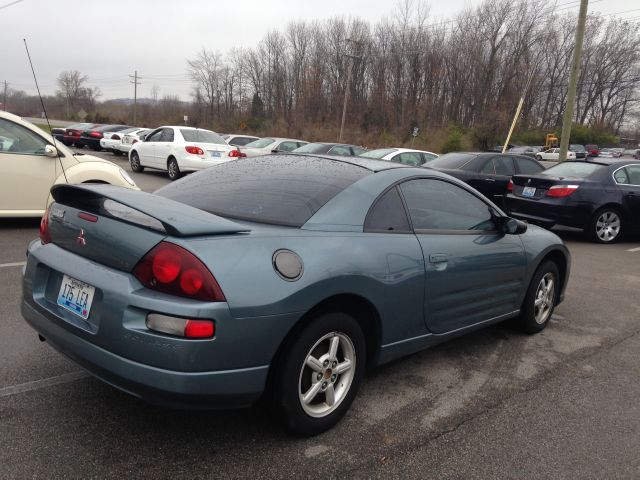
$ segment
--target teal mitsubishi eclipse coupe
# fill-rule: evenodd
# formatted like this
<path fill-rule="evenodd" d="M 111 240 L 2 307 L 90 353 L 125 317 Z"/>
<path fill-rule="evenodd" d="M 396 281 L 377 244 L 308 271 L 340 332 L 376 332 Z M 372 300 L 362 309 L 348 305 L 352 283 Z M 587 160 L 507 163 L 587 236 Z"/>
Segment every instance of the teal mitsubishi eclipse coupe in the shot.
<path fill-rule="evenodd" d="M 562 301 L 570 270 L 570 252 L 555 234 L 508 217 L 499 208 L 463 182 L 438 171 L 365 158 L 285 154 L 235 160 L 192 174 L 151 194 L 107 185 L 56 185 L 52 189 L 53 202 L 41 220 L 40 238 L 30 244 L 23 282 L 22 315 L 45 341 L 105 382 L 152 403 L 179 408 L 234 407 L 268 399 L 290 429 L 304 435 L 318 434 L 337 423 L 353 402 L 366 369 L 505 319 L 515 319 L 526 333 L 535 333 L 545 328 L 556 305 Z"/>

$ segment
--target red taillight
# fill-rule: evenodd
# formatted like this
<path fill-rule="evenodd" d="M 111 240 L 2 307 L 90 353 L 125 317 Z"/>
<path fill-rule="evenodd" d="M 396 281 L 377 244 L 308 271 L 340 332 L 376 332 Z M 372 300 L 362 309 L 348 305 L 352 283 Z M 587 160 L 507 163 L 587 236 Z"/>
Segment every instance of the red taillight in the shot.
<path fill-rule="evenodd" d="M 231 150 L 228 154 L 229 157 L 235 158 L 239 158 L 242 156 L 247 156 L 244 154 L 241 155 L 240 151 L 236 149 L 233 150 Z"/>
<path fill-rule="evenodd" d="M 133 139 L 132 144 L 134 144 L 138 142 L 138 140 L 137 139 Z"/>
<path fill-rule="evenodd" d="M 39 234 L 42 244 L 47 244 L 51 242 L 51 237 L 49 229 L 49 208 L 47 208 L 41 219 L 39 231 Z"/>
<path fill-rule="evenodd" d="M 215 330 L 213 321 L 203 320 L 187 320 L 184 330 L 184 336 L 187 338 L 210 338 L 214 336 Z"/>
<path fill-rule="evenodd" d="M 167 242 L 161 242 L 144 256 L 133 271 L 135 277 L 144 285 L 150 289 L 174 295 L 206 301 L 225 301 L 224 295 L 219 285 L 211 273 L 201 261 L 187 250 L 177 245 Z"/>
<path fill-rule="evenodd" d="M 89 135 L 90 137 L 97 138 L 102 138 L 103 136 L 103 134 L 99 132 L 90 132 Z"/>
<path fill-rule="evenodd" d="M 119 140 L 122 138 L 119 135 L 115 134 L 113 135 L 112 135 L 111 139 L 114 140 Z"/>
<path fill-rule="evenodd" d="M 512 180 L 510 179 L 507 186 L 507 191 L 509 192 L 513 192 L 514 184 Z"/>
<path fill-rule="evenodd" d="M 185 149 L 188 153 L 198 155 L 204 155 L 204 151 L 199 147 L 195 146 L 185 146 Z"/>
<path fill-rule="evenodd" d="M 572 194 L 578 189 L 579 185 L 555 185 L 551 186 L 547 192 L 547 196 L 552 197 L 566 197 Z"/>

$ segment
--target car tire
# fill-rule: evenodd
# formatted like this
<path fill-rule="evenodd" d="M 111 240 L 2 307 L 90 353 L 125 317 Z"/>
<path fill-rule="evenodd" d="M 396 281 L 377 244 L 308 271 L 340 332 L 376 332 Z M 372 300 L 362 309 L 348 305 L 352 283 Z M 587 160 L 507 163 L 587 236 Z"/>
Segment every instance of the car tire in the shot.
<path fill-rule="evenodd" d="M 536 155 L 535 157 L 537 161 L 542 161 L 542 157 L 540 155 Z"/>
<path fill-rule="evenodd" d="M 542 263 L 535 272 L 528 288 L 521 310 L 519 321 L 520 327 L 525 333 L 532 334 L 542 331 L 547 325 L 553 313 L 561 286 L 559 271 L 555 262 L 549 260 Z"/>
<path fill-rule="evenodd" d="M 143 172 L 145 168 L 141 165 L 139 156 L 137 152 L 133 151 L 130 156 L 130 166 L 132 171 L 135 172 Z"/>
<path fill-rule="evenodd" d="M 328 313 L 319 316 L 299 331 L 290 343 L 283 357 L 274 366 L 277 370 L 272 377 L 275 383 L 273 395 L 277 412 L 290 430 L 300 435 L 311 436 L 324 432 L 336 424 L 347 412 L 357 393 L 365 370 L 366 350 L 364 335 L 357 321 L 352 317 L 343 313 Z M 336 372 L 336 367 L 342 371 Z"/>
<path fill-rule="evenodd" d="M 168 175 L 170 179 L 170 180 L 174 181 L 178 179 L 182 176 L 179 166 L 176 159 L 172 157 L 171 156 L 168 160 L 167 165 Z"/>
<path fill-rule="evenodd" d="M 622 237 L 623 231 L 623 220 L 622 215 L 619 210 L 613 207 L 606 207 L 599 209 L 592 217 L 588 229 L 588 234 L 592 241 L 597 243 L 608 244 L 614 243 Z"/>
<path fill-rule="evenodd" d="M 112 153 L 116 156 L 121 156 L 122 154 L 122 152 L 116 149 L 111 149 Z"/>

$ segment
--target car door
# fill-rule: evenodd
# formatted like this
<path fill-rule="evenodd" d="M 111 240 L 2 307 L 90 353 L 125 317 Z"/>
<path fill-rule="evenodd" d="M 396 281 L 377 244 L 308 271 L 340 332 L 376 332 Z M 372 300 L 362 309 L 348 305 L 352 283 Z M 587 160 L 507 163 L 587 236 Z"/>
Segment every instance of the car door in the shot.
<path fill-rule="evenodd" d="M 7 212 L 16 210 L 37 212 L 45 210 L 50 189 L 56 178 L 58 158 L 45 156 L 45 147 L 50 144 L 45 138 L 19 124 L 0 118 L 0 166 L 2 173 L 0 177 L 0 210 Z"/>
<path fill-rule="evenodd" d="M 632 229 L 635 230 L 640 230 L 640 165 L 628 165 L 623 169 L 626 173 L 626 183 L 618 185 L 622 192 L 622 198 L 623 206 L 628 213 L 627 218 Z M 622 169 L 615 172 L 616 182 L 620 178 L 619 173 Z"/>
<path fill-rule="evenodd" d="M 445 333 L 483 322 L 508 317 L 520 309 L 519 303 L 525 284 L 525 273 L 526 259 L 522 243 L 518 235 L 507 235 L 498 230 L 489 205 L 470 191 L 446 179 L 430 178 L 419 178 L 403 182 L 400 187 L 414 231 L 422 247 L 425 265 L 425 290 L 424 315 L 427 328 L 434 333 Z"/>
<path fill-rule="evenodd" d="M 174 128 L 163 128 L 162 132 L 158 141 L 155 145 L 154 155 L 157 168 L 167 170 L 167 160 L 171 153 L 171 148 L 175 137 Z"/>
<path fill-rule="evenodd" d="M 140 160 L 141 166 L 156 167 L 155 152 L 155 148 L 160 138 L 163 129 L 159 128 L 147 135 L 144 141 L 138 143 L 136 147 Z"/>

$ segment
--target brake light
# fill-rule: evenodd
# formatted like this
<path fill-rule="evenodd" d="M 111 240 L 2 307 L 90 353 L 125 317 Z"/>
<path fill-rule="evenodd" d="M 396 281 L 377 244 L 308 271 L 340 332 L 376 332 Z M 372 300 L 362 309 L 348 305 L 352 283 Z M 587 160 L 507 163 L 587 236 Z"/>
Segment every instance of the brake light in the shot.
<path fill-rule="evenodd" d="M 112 135 L 111 139 L 114 140 L 119 140 L 122 138 L 119 135 L 115 134 L 113 135 Z"/>
<path fill-rule="evenodd" d="M 246 154 L 242 153 L 237 149 L 233 149 L 235 150 L 231 150 L 228 154 L 229 157 L 236 158 L 242 158 L 246 157 Z"/>
<path fill-rule="evenodd" d="M 513 192 L 514 184 L 512 180 L 510 179 L 507 185 L 507 191 L 509 192 Z"/>
<path fill-rule="evenodd" d="M 90 137 L 97 138 L 102 138 L 103 136 L 103 134 L 99 132 L 90 132 L 89 135 Z"/>
<path fill-rule="evenodd" d="M 42 244 L 47 244 L 51 242 L 51 237 L 49 229 L 49 208 L 47 208 L 43 215 L 41 219 L 39 230 L 39 234 Z"/>
<path fill-rule="evenodd" d="M 178 296 L 206 301 L 225 301 L 224 295 L 219 285 L 207 267 L 195 256 L 185 249 L 172 243 L 163 241 L 146 254 L 134 269 L 133 274 L 144 286 L 153 290 Z"/>
<path fill-rule="evenodd" d="M 133 139 L 132 144 L 134 144 L 138 142 L 138 140 L 137 139 Z"/>
<path fill-rule="evenodd" d="M 550 197 L 566 197 L 570 195 L 578 189 L 579 185 L 554 185 L 549 188 L 546 195 Z"/>
<path fill-rule="evenodd" d="M 188 153 L 198 155 L 204 155 L 204 151 L 199 147 L 195 146 L 185 146 L 185 149 Z"/>

